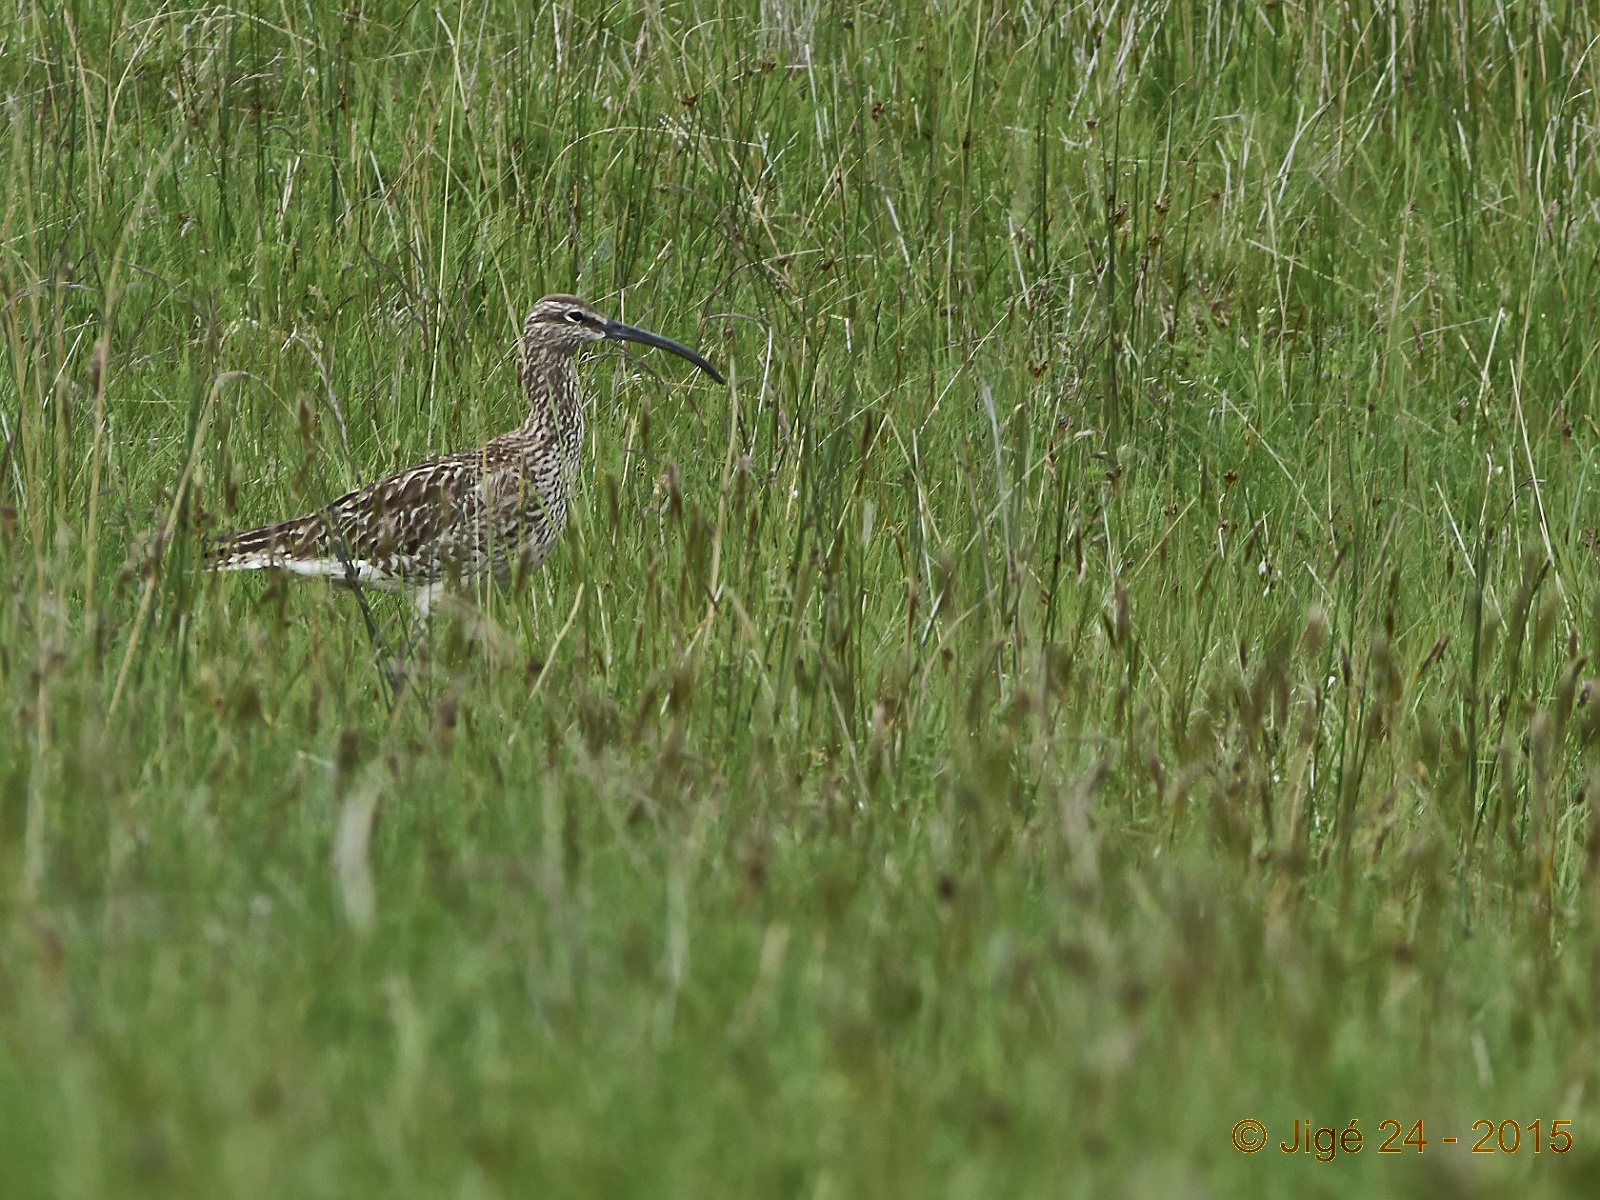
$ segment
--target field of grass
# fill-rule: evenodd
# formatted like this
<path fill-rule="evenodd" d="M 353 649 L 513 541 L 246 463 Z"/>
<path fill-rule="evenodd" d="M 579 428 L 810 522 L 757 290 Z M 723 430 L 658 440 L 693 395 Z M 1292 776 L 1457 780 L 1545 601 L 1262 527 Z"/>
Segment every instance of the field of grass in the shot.
<path fill-rule="evenodd" d="M 1600 377 L 1593 301 L 1600 278 L 1600 15 L 1584 4 L 743 0 L 178 5 L 14 2 L 0 32 L 0 1197 L 1141 1197 L 1592 1196 L 1600 1194 L 1600 668 Z M 559 552 L 526 586 L 465 596 L 416 636 L 404 599 L 202 570 L 207 535 L 305 511 L 363 480 L 520 424 L 514 341 L 524 312 L 554 290 L 698 347 L 730 376 L 725 390 L 668 355 L 591 354 L 584 488 Z M 1358 1121 L 1360 1152 L 1284 1154 L 1296 1122 L 1344 1130 Z M 1232 1139 L 1248 1118 L 1270 1139 L 1249 1156 Z"/>

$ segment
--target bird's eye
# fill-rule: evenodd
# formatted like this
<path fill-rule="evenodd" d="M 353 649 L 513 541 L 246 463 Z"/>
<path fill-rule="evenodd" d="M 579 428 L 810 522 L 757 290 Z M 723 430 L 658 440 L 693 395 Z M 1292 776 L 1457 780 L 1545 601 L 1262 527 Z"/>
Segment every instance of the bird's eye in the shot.
<path fill-rule="evenodd" d="M 570 309 L 565 313 L 566 320 L 574 324 L 583 322 L 584 314 L 581 310 L 575 309 Z"/>

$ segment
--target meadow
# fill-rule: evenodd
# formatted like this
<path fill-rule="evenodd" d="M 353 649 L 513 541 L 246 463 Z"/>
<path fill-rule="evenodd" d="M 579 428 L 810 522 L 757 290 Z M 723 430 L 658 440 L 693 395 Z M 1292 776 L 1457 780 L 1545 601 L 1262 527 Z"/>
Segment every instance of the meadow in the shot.
<path fill-rule="evenodd" d="M 1582 3 L 710 0 L 178 5 L 12 0 L 0 22 L 0 1197 L 1009 1197 L 1585 1197 L 1600 1194 L 1600 415 L 1593 300 L 1600 266 L 1600 14 Z M 522 585 L 462 595 L 420 629 L 402 597 L 202 569 L 208 537 L 309 510 L 363 481 L 520 424 L 515 336 L 534 299 L 560 290 L 699 349 L 729 376 L 726 389 L 664 354 L 591 353 L 584 487 L 558 553 Z M 1330 1154 L 1279 1149 L 1299 1129 L 1362 1133 Z"/>

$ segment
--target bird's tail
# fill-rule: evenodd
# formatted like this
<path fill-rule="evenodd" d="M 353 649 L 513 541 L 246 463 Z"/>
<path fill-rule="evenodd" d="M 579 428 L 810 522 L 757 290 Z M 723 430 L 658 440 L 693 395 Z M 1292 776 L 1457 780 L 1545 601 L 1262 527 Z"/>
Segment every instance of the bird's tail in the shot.
<path fill-rule="evenodd" d="M 216 571 L 237 571 L 275 568 L 292 570 L 295 563 L 320 554 L 325 533 L 319 513 L 223 536 L 210 545 L 206 552 L 206 566 Z"/>

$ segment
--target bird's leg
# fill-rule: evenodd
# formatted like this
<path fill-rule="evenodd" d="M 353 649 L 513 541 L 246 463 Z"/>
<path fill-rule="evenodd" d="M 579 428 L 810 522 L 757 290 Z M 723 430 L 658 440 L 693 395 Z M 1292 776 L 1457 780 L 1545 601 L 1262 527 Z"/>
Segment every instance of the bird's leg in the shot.
<path fill-rule="evenodd" d="M 389 689 L 389 705 L 391 710 L 395 707 L 407 684 L 407 677 L 405 663 L 408 646 L 393 655 L 384 654 L 380 656 L 377 664 L 382 672 Z"/>
<path fill-rule="evenodd" d="M 421 622 L 426 623 L 430 615 L 433 605 L 444 594 L 445 586 L 441 580 L 417 586 L 412 592 L 411 598 L 416 610 L 416 614 Z"/>
<path fill-rule="evenodd" d="M 391 695 L 397 700 L 407 680 L 406 665 L 412 654 L 424 642 L 434 606 L 446 592 L 445 581 L 434 581 L 411 588 L 409 597 L 414 607 L 413 619 L 406 622 L 401 644 L 393 655 L 383 655 L 383 666 L 391 688 Z"/>

